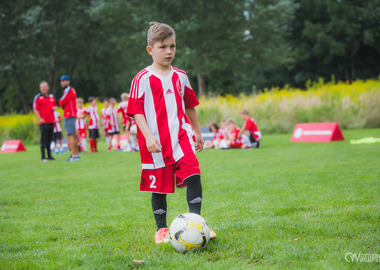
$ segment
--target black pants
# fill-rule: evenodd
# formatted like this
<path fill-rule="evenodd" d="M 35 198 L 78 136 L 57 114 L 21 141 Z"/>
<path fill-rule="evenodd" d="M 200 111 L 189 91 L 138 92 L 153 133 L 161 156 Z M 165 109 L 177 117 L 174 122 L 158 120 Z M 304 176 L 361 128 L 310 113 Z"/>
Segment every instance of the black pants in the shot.
<path fill-rule="evenodd" d="M 47 152 L 47 157 L 49 158 L 53 157 L 51 155 L 50 145 L 52 140 L 53 135 L 54 125 L 53 123 L 48 123 L 50 124 L 42 124 L 40 125 L 41 137 L 40 142 L 41 154 L 41 158 L 44 159 L 46 158 L 45 153 L 45 148 Z"/>

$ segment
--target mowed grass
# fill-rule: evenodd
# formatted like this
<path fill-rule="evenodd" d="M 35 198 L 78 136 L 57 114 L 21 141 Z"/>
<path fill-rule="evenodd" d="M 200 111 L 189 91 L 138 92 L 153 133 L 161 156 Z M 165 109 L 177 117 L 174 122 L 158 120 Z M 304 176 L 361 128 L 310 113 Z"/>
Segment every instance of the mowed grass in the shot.
<path fill-rule="evenodd" d="M 179 255 L 170 244 L 159 246 L 154 245 L 155 226 L 150 204 L 150 194 L 139 192 L 140 163 L 138 153 L 105 152 L 105 144 L 100 145 L 101 152 L 94 154 L 83 154 L 81 162 L 67 163 L 68 154 L 58 155 L 56 162 L 40 163 L 38 146 L 27 146 L 27 153 L 0 154 L 0 269 L 118 269 L 139 268 L 164 269 L 237 269 L 250 267 L 269 268 L 380 268 L 380 263 L 346 262 L 345 253 L 380 254 L 380 144 L 350 145 L 349 140 L 369 136 L 380 137 L 380 129 L 344 131 L 345 141 L 329 143 L 290 143 L 290 135 L 265 135 L 260 150 L 207 150 L 198 154 L 202 172 L 203 194 L 203 216 L 218 235 L 218 239 L 209 243 L 204 251 Z M 168 196 L 168 222 L 188 210 L 184 190 L 177 190 L 175 194 Z M 142 265 L 133 264 L 132 259 L 145 260 Z"/>

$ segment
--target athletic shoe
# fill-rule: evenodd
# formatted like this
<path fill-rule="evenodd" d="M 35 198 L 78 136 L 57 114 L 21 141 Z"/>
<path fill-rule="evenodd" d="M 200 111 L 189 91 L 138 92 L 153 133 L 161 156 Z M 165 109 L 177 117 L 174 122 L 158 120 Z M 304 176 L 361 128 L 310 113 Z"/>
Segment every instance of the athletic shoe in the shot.
<path fill-rule="evenodd" d="M 64 151 L 62 147 L 61 150 L 61 154 L 64 154 Z"/>
<path fill-rule="evenodd" d="M 156 230 L 155 237 L 155 244 L 168 243 L 169 241 L 169 229 L 167 226 L 166 228 L 162 228 L 157 231 Z"/>
<path fill-rule="evenodd" d="M 54 161 L 56 159 L 52 157 L 49 157 L 48 160 L 50 161 Z"/>
<path fill-rule="evenodd" d="M 41 162 L 47 162 L 49 161 L 45 158 L 41 159 Z"/>
<path fill-rule="evenodd" d="M 217 236 L 215 232 L 210 228 L 210 240 L 213 239 L 215 239 Z"/>
<path fill-rule="evenodd" d="M 260 146 L 260 142 L 257 142 L 256 147 L 257 148 L 261 147 Z"/>
<path fill-rule="evenodd" d="M 80 156 L 75 156 L 77 157 L 70 156 L 70 157 L 67 161 L 69 162 L 80 161 Z"/>
<path fill-rule="evenodd" d="M 55 149 L 55 155 L 58 155 L 59 153 L 58 149 Z"/>

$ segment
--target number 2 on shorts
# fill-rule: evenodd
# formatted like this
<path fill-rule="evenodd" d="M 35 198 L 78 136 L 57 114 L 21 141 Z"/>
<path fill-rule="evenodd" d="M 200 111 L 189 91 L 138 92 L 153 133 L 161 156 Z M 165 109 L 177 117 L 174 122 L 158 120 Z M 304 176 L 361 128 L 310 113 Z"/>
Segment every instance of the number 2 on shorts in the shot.
<path fill-rule="evenodd" d="M 154 175 L 150 175 L 149 178 L 152 182 L 151 181 L 150 188 L 156 188 L 156 184 L 155 186 L 156 181 L 156 177 Z"/>

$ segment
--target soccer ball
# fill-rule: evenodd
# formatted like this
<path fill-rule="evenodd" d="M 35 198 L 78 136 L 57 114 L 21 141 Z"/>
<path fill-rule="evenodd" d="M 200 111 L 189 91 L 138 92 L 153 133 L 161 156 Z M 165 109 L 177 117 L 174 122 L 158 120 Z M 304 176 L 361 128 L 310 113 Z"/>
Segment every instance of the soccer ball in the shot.
<path fill-rule="evenodd" d="M 189 251 L 195 251 L 205 247 L 209 241 L 210 235 L 210 229 L 206 222 L 204 218 L 199 215 L 192 213 L 186 213 L 180 215 L 174 219 L 169 228 L 169 236 L 170 242 L 177 251 L 180 252 L 185 253 Z"/>
<path fill-rule="evenodd" d="M 134 126 L 133 124 L 130 128 L 130 131 L 132 135 L 136 135 L 137 133 L 137 127 L 135 123 Z"/>

